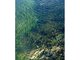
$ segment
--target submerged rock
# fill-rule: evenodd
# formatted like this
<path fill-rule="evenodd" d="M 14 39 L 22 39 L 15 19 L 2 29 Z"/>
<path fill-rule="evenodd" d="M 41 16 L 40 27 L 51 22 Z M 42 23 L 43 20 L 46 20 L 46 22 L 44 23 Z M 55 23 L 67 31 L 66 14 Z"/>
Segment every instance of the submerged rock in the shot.
<path fill-rule="evenodd" d="M 61 50 L 61 48 L 56 46 L 53 46 L 51 50 L 52 52 L 56 52 L 56 53 Z"/>
<path fill-rule="evenodd" d="M 33 52 L 34 51 L 30 52 L 30 56 L 29 54 L 31 60 L 32 59 L 36 59 L 43 53 L 44 49 L 40 50 L 38 49 L 36 50 Z"/>
<path fill-rule="evenodd" d="M 57 59 L 59 55 L 62 55 L 61 53 L 59 54 L 60 50 L 61 52 L 61 47 L 57 46 L 53 46 L 51 49 L 47 48 L 41 48 L 33 50 L 30 52 L 29 57 L 30 60 L 56 60 L 56 57 Z"/>

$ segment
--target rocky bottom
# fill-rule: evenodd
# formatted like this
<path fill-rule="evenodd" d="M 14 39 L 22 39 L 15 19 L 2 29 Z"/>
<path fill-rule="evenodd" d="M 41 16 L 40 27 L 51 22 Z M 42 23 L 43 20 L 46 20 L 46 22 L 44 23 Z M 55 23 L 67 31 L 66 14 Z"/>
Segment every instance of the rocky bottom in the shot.
<path fill-rule="evenodd" d="M 64 49 L 62 47 L 58 46 L 54 46 L 51 48 L 41 48 L 33 50 L 28 54 L 29 60 L 64 60 Z"/>

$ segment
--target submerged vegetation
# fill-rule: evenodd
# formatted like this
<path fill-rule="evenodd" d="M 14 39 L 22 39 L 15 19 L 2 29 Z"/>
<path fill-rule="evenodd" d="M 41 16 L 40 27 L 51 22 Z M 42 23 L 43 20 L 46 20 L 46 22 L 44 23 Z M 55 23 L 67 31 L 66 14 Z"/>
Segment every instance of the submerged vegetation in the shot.
<path fill-rule="evenodd" d="M 16 60 L 64 60 L 64 0 L 16 0 Z"/>

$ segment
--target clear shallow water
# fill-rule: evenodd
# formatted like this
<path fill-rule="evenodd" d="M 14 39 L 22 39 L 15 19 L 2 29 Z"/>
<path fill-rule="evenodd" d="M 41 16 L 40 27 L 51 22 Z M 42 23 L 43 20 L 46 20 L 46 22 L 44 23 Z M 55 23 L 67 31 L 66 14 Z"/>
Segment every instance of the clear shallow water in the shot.
<path fill-rule="evenodd" d="M 16 54 L 17 60 L 25 60 L 28 58 L 23 59 L 21 58 L 22 56 L 20 58 L 20 55 L 25 55 L 25 54 L 21 52 L 25 52 L 27 55 L 28 51 L 36 50 L 34 49 L 42 48 L 44 46 L 45 48 L 49 48 L 50 49 L 54 46 L 59 46 L 57 47 L 61 46 L 59 47 L 64 48 L 64 0 L 16 0 Z M 62 54 L 64 54 L 63 52 Z"/>

